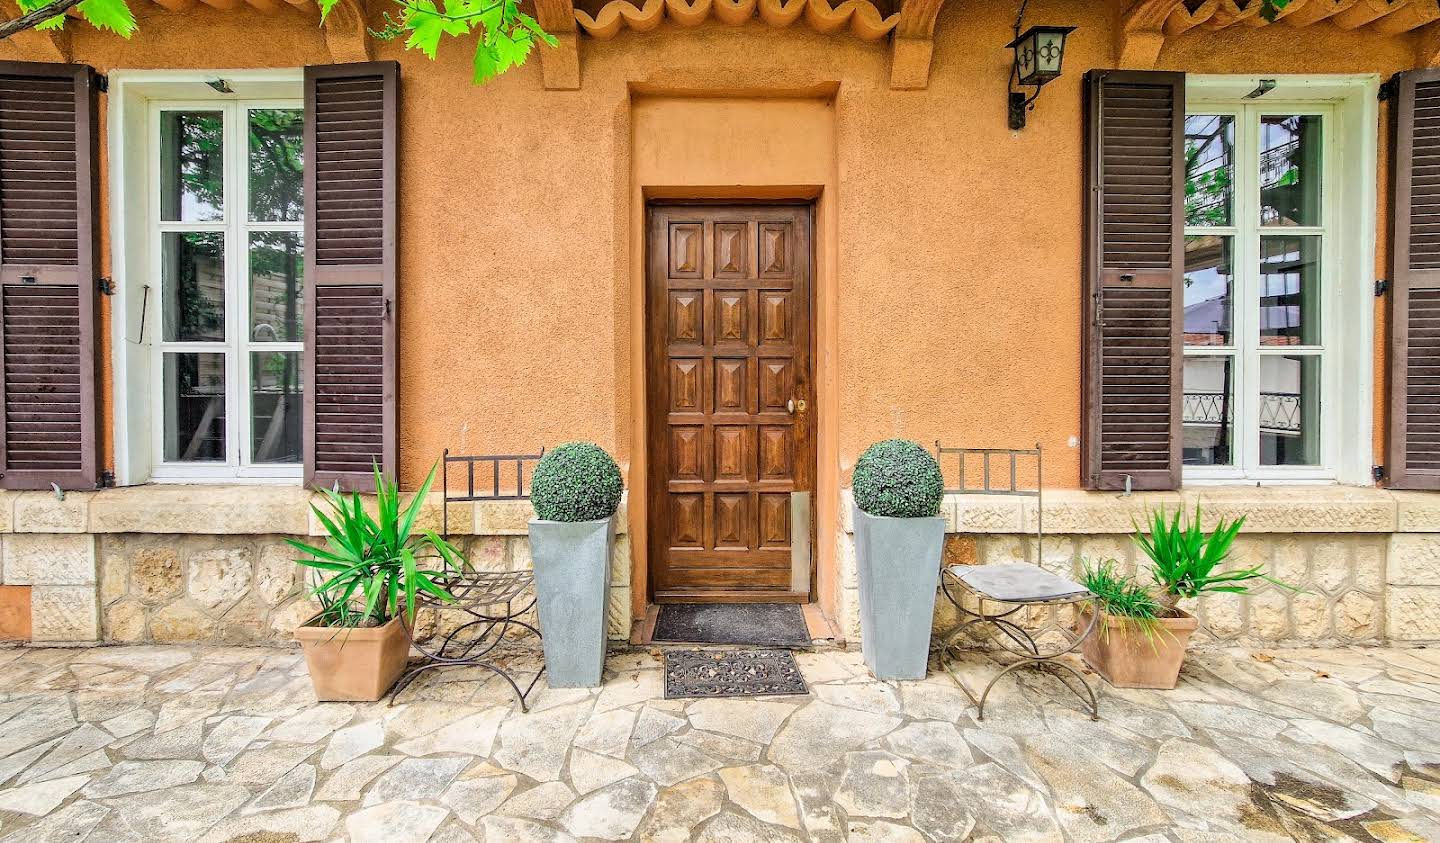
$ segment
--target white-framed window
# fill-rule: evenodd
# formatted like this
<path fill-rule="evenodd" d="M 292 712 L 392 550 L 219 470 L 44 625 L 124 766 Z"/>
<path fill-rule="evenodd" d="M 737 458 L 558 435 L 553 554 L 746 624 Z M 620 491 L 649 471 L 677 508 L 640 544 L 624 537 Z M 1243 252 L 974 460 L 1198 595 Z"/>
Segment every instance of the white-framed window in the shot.
<path fill-rule="evenodd" d="M 119 482 L 298 482 L 302 474 L 304 298 L 303 189 L 303 103 L 298 72 L 246 72 L 224 82 L 232 91 L 216 94 L 216 73 L 130 72 L 111 77 L 111 207 L 116 209 L 112 230 L 116 282 L 116 462 Z"/>
<path fill-rule="evenodd" d="M 1183 460 L 1187 481 L 1367 481 L 1369 413 L 1346 405 L 1369 401 L 1373 259 L 1373 232 L 1368 274 L 1362 252 L 1366 240 L 1352 236 L 1356 220 L 1341 204 L 1369 191 L 1373 210 L 1375 168 L 1359 173 L 1365 157 L 1345 140 L 1357 117 L 1342 100 L 1310 97 L 1287 98 L 1285 87 L 1253 99 L 1189 97 L 1186 122 L 1186 246 L 1184 283 Z M 1292 84 L 1288 92 L 1314 93 Z"/>

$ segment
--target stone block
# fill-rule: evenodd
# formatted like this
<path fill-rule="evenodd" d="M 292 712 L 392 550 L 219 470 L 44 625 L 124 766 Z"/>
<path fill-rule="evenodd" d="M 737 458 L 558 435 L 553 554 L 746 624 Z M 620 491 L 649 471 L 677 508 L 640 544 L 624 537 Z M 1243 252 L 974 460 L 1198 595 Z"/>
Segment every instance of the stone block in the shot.
<path fill-rule="evenodd" d="M 631 583 L 632 558 L 631 549 L 631 541 L 629 536 L 617 536 L 611 558 L 611 579 L 612 587 L 621 586 L 628 588 Z"/>
<path fill-rule="evenodd" d="M 61 534 L 17 533 L 3 536 L 3 569 L 6 585 L 82 585 L 93 586 L 97 580 L 96 543 L 94 536 L 86 534 Z"/>
<path fill-rule="evenodd" d="M 91 642 L 99 640 L 99 616 L 96 591 L 93 586 L 83 585 L 34 586 L 31 591 L 32 607 L 32 641 L 39 643 L 68 643 Z"/>
<path fill-rule="evenodd" d="M 131 552 L 130 594 L 148 604 L 155 604 L 180 595 L 184 585 L 183 571 L 178 552 L 174 546 L 157 544 L 137 548 Z"/>
<path fill-rule="evenodd" d="M 1171 512 L 1185 500 L 1180 493 L 1138 493 L 1127 497 L 1111 492 L 1094 492 L 1074 490 L 1054 490 L 1045 492 L 1043 518 L 1045 533 L 1089 534 L 1126 534 L 1133 531 L 1135 521 L 1143 522 L 1147 512 L 1162 507 Z M 1034 530 L 1036 512 L 1033 499 L 1026 499 L 1027 504 L 1024 531 Z"/>
<path fill-rule="evenodd" d="M 1039 564 L 1044 569 L 1060 576 L 1073 579 L 1076 575 L 1076 541 L 1072 536 L 1056 535 L 1045 535 L 1041 546 Z"/>
<path fill-rule="evenodd" d="M 1347 593 L 1333 604 L 1333 626 L 1338 635 L 1352 641 L 1370 640 L 1375 638 L 1378 603 L 1374 597 L 1359 591 L 1352 591 Z"/>
<path fill-rule="evenodd" d="M 106 607 L 103 611 L 104 619 L 104 641 L 116 643 L 138 643 L 146 640 L 145 624 L 146 616 L 145 607 L 136 600 L 124 600 Z"/>
<path fill-rule="evenodd" d="M 82 533 L 88 531 L 88 519 L 91 501 L 97 493 L 83 492 L 66 492 L 62 501 L 53 492 L 19 492 L 13 501 L 12 529 L 16 532 L 39 533 Z"/>
<path fill-rule="evenodd" d="M 16 491 L 8 490 L 0 490 L 0 533 L 5 533 L 13 531 L 13 502 L 21 493 Z"/>
<path fill-rule="evenodd" d="M 516 501 L 482 501 L 475 504 L 475 535 L 528 535 L 528 522 L 536 516 L 529 500 Z"/>
<path fill-rule="evenodd" d="M 1305 533 L 1392 532 L 1396 526 L 1396 503 L 1389 492 L 1377 489 L 1339 486 L 1293 487 L 1204 487 L 1198 493 L 1205 525 L 1208 529 L 1220 518 L 1230 519 L 1245 515 L 1245 533 Z"/>
<path fill-rule="evenodd" d="M 533 570 L 533 560 L 528 536 L 512 537 L 508 539 L 508 552 L 511 570 Z"/>
<path fill-rule="evenodd" d="M 122 598 L 128 593 L 129 585 L 130 563 L 123 550 L 123 546 L 117 546 L 113 543 L 100 540 L 99 590 L 99 599 L 102 606 L 110 604 Z"/>
<path fill-rule="evenodd" d="M 478 570 L 499 572 L 509 570 L 509 539 L 498 536 L 476 536 L 468 541 L 466 548 L 467 558 L 470 564 Z"/>
<path fill-rule="evenodd" d="M 1306 542 L 1297 537 L 1290 536 L 1277 539 L 1272 549 L 1270 574 L 1281 581 L 1298 586 L 1310 582 L 1311 563 L 1310 550 Z"/>
<path fill-rule="evenodd" d="M 1203 626 L 1213 636 L 1220 639 L 1230 639 L 1245 632 L 1245 599 L 1243 595 L 1231 593 L 1212 593 L 1200 599 L 1198 609 Z"/>
<path fill-rule="evenodd" d="M 321 607 L 312 597 L 302 595 L 281 607 L 271 612 L 268 625 L 277 637 L 288 640 L 293 636 L 294 630 L 303 624 L 319 612 Z"/>
<path fill-rule="evenodd" d="M 301 581 L 301 566 L 295 560 L 304 554 L 284 543 L 269 543 L 261 546 L 255 571 L 254 594 L 263 603 L 270 606 L 278 605 L 293 593 Z"/>
<path fill-rule="evenodd" d="M 978 558 L 977 541 L 974 535 L 949 534 L 946 538 L 942 554 L 942 567 L 961 565 L 973 565 L 978 564 Z M 851 564 L 851 571 L 853 580 L 853 558 Z M 851 546 L 853 555 L 853 542 Z"/>
<path fill-rule="evenodd" d="M 1317 588 L 1328 594 L 1337 594 L 1352 580 L 1351 549 L 1349 542 L 1337 538 L 1317 542 L 1311 552 L 1311 573 L 1310 586 Z"/>
<path fill-rule="evenodd" d="M 192 642 L 209 640 L 216 630 L 216 620 L 196 603 L 188 600 L 179 600 L 152 613 L 150 624 L 151 639 L 157 642 Z"/>
<path fill-rule="evenodd" d="M 612 640 L 629 640 L 631 632 L 631 591 L 628 585 L 622 586 L 612 585 L 608 597 L 607 626 L 607 637 Z"/>
<path fill-rule="evenodd" d="M 220 548 L 192 553 L 188 561 L 188 577 L 187 592 L 196 602 L 210 610 L 215 610 L 230 604 L 246 594 L 252 582 L 252 548 L 247 544 L 241 547 Z"/>
<path fill-rule="evenodd" d="M 1397 491 L 1390 492 L 1397 509 L 1397 530 L 1401 532 L 1421 532 L 1440 533 L 1440 495 L 1430 491 Z"/>
<path fill-rule="evenodd" d="M 1272 641 L 1282 640 L 1290 636 L 1291 630 L 1287 593 L 1281 589 L 1272 586 L 1248 597 L 1248 633 L 1255 637 Z"/>
<path fill-rule="evenodd" d="M 1386 575 L 1386 548 L 1390 536 L 1363 536 L 1355 541 L 1352 548 L 1353 581 L 1356 587 L 1372 594 L 1377 594 L 1382 590 Z"/>
<path fill-rule="evenodd" d="M 1308 591 L 1293 596 L 1290 601 L 1293 624 L 1293 637 L 1301 641 L 1316 642 L 1328 640 L 1335 636 L 1331 624 L 1331 616 L 1328 598 L 1323 594 L 1312 591 Z"/>
<path fill-rule="evenodd" d="M 1440 642 L 1440 587 L 1428 586 L 1390 586 L 1386 593 L 1385 618 L 1387 635 L 1392 641 L 1413 642 Z"/>
<path fill-rule="evenodd" d="M 269 485 L 255 486 L 184 486 L 146 485 L 96 492 L 90 506 L 90 531 L 101 533 L 183 534 L 222 535 L 307 534 L 311 491 L 298 487 Z"/>
<path fill-rule="evenodd" d="M 1024 537 L 1015 535 L 986 535 L 978 538 L 977 545 L 979 559 L 981 564 L 1006 564 L 1025 561 L 1034 562 L 1032 549 Z"/>
<path fill-rule="evenodd" d="M 1075 536 L 1077 559 L 1088 561 L 1093 564 L 1113 559 L 1122 571 L 1130 564 L 1137 549 L 1129 536 L 1089 535 Z"/>
<path fill-rule="evenodd" d="M 946 500 L 954 504 L 953 527 L 947 528 L 949 532 L 970 533 L 1018 533 L 1026 531 L 1024 512 L 1024 505 L 1027 499 L 1022 497 L 966 494 L 947 496 Z"/>
<path fill-rule="evenodd" d="M 1440 586 L 1440 534 L 1428 533 L 1399 533 L 1391 536 L 1387 556 L 1387 580 L 1390 586 Z"/>

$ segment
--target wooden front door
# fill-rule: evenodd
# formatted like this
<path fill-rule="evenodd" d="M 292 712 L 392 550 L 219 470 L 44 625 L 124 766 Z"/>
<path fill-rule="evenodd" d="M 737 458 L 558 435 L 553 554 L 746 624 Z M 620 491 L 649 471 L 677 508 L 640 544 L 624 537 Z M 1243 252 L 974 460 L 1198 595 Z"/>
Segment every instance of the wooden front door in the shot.
<path fill-rule="evenodd" d="M 650 585 L 655 602 L 808 601 L 810 585 L 810 502 L 815 472 L 813 380 L 811 370 L 811 261 L 810 208 L 805 206 L 652 206 L 648 226 L 647 328 Z"/>

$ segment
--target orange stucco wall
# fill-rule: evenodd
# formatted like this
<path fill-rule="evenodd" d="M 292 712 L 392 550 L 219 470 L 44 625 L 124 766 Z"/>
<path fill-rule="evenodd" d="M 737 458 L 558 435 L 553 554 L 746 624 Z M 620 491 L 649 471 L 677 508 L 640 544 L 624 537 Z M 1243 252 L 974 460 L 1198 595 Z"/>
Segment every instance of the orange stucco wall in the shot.
<path fill-rule="evenodd" d="M 639 467 L 643 397 L 637 278 L 644 190 L 653 185 L 727 187 L 742 196 L 747 185 L 817 186 L 821 349 L 821 480 L 833 491 L 867 443 L 890 436 L 994 446 L 1044 444 L 1047 486 L 1079 486 L 1081 209 L 1081 79 L 1083 70 L 1115 64 L 1115 29 L 1128 2 L 1032 2 L 1028 21 L 1075 24 L 1063 77 L 1046 88 L 1024 132 L 1006 128 L 1004 96 L 1014 0 L 969 0 L 949 4 L 940 15 L 928 89 L 891 91 L 888 43 L 765 25 L 676 27 L 580 42 L 581 89 L 545 92 L 538 60 L 483 87 L 471 86 L 469 56 L 461 43 L 446 44 L 433 62 L 394 43 L 377 45 L 377 57 L 402 61 L 400 327 L 402 483 L 414 487 L 442 449 L 503 452 L 571 439 L 595 440 Z M 99 68 L 290 67 L 332 60 L 313 16 L 286 6 L 268 15 L 250 9 L 168 12 L 140 5 L 141 31 L 129 42 L 74 26 L 74 56 Z M 1283 26 L 1194 31 L 1165 45 L 1158 68 L 1210 73 L 1390 73 L 1415 65 L 1416 37 L 1347 32 L 1324 23 L 1301 31 Z M 725 125 L 727 142 L 706 154 L 665 146 L 666 123 L 690 108 L 698 122 L 673 124 L 693 139 L 699 127 Z M 743 108 L 731 122 L 717 106 L 684 105 L 687 99 L 718 96 L 763 103 L 764 121 Z M 1375 449 L 1383 444 L 1383 318 L 1377 316 Z M 822 109 L 825 136 L 802 133 L 803 145 L 769 142 L 806 126 Z M 1385 188 L 1382 166 L 1378 271 L 1384 276 Z"/>

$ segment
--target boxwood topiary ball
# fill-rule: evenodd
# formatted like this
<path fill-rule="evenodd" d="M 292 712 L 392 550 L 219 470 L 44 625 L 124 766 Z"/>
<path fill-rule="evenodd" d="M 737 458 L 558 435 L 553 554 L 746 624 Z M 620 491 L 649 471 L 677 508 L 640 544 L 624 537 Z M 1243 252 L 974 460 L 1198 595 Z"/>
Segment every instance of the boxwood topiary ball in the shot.
<path fill-rule="evenodd" d="M 578 522 L 607 519 L 616 512 L 621 498 L 623 483 L 618 465 L 610 455 L 597 445 L 583 442 L 564 443 L 545 453 L 537 465 L 532 479 L 531 500 L 538 519 L 551 521 Z"/>
<path fill-rule="evenodd" d="M 943 480 L 940 467 L 933 456 L 919 444 L 907 440 L 891 439 L 872 444 L 859 458 L 853 472 L 852 489 L 856 505 L 869 515 L 904 518 L 929 517 L 937 515 L 943 494 Z"/>

